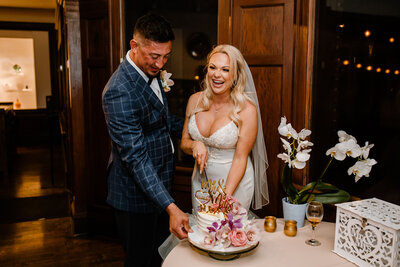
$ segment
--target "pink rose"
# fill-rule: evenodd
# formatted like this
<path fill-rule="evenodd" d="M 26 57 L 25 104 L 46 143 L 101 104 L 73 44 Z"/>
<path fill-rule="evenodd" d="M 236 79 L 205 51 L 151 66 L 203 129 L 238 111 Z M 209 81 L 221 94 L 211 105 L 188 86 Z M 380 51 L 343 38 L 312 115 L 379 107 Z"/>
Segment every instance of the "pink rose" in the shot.
<path fill-rule="evenodd" d="M 233 246 L 238 247 L 246 245 L 248 239 L 247 238 L 246 234 L 243 230 L 236 228 L 230 233 L 230 238 Z"/>
<path fill-rule="evenodd" d="M 250 224 L 246 230 L 246 235 L 249 241 L 248 243 L 251 245 L 255 244 L 260 240 L 260 236 L 258 227 L 254 224 Z"/>

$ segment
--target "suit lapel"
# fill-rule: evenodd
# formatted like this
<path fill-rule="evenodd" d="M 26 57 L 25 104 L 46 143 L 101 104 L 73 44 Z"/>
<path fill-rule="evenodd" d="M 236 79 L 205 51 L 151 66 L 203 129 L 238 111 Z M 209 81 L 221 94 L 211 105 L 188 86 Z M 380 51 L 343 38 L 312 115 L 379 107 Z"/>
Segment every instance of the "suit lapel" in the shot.
<path fill-rule="evenodd" d="M 165 114 L 166 112 L 166 108 L 165 108 L 151 88 L 143 78 L 129 62 L 125 59 L 123 63 L 123 67 L 127 68 L 126 69 L 127 74 L 131 81 L 135 82 L 137 84 L 137 88 L 138 90 L 142 90 L 144 97 L 149 100 L 149 101 L 160 113 Z M 166 102 L 164 97 L 163 95 L 163 100 L 165 104 Z"/>

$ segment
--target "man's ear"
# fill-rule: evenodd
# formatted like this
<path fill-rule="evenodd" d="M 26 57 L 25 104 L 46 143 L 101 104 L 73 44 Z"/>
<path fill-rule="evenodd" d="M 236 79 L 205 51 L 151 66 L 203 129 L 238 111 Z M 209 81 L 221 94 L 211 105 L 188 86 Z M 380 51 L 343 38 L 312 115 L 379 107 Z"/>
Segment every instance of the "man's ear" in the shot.
<path fill-rule="evenodd" d="M 138 43 L 135 39 L 131 39 L 130 44 L 131 49 L 136 55 L 138 47 Z"/>

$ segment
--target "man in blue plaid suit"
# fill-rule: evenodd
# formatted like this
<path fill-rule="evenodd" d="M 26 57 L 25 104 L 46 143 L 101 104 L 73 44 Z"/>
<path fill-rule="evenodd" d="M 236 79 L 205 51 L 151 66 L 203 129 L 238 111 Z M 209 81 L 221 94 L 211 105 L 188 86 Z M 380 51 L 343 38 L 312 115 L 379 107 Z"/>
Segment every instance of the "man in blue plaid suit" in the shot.
<path fill-rule="evenodd" d="M 187 232 L 192 231 L 189 226 L 187 216 L 175 205 L 170 193 L 174 169 L 174 148 L 170 136 L 181 136 L 184 121 L 169 114 L 167 102 L 160 79 L 157 75 L 166 62 L 171 52 L 174 35 L 170 25 L 164 18 L 154 14 L 148 14 L 138 19 L 136 23 L 133 38 L 130 42 L 131 49 L 127 54 L 125 59 L 114 73 L 105 87 L 103 94 L 103 107 L 109 134 L 112 140 L 112 150 L 108 172 L 108 196 L 107 201 L 115 210 L 117 228 L 126 254 L 125 266 L 161 266 L 161 258 L 158 253 L 158 248 L 169 234 L 168 225 L 169 219 L 169 230 L 181 239 L 187 237 Z"/>

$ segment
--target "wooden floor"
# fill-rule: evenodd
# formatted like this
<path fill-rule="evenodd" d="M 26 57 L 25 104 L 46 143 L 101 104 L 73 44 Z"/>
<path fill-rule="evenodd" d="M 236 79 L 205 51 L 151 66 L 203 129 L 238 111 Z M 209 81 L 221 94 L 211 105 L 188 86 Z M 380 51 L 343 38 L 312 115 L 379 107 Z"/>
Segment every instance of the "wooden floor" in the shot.
<path fill-rule="evenodd" d="M 72 236 L 72 230 L 71 217 L 69 217 L 69 204 L 66 197 L 65 180 L 62 161 L 59 151 L 54 154 L 54 176 L 51 175 L 50 160 L 51 160 L 49 148 L 45 147 L 18 147 L 14 162 L 8 177 L 0 177 L 0 266 L 123 266 L 124 253 L 117 240 L 104 237 Z"/>
<path fill-rule="evenodd" d="M 104 238 L 73 237 L 70 232 L 71 226 L 71 218 L 70 217 L 59 218 L 4 224 L 0 224 L 0 266 L 123 266 L 123 252 L 121 246 L 114 240 L 108 240 Z"/>

